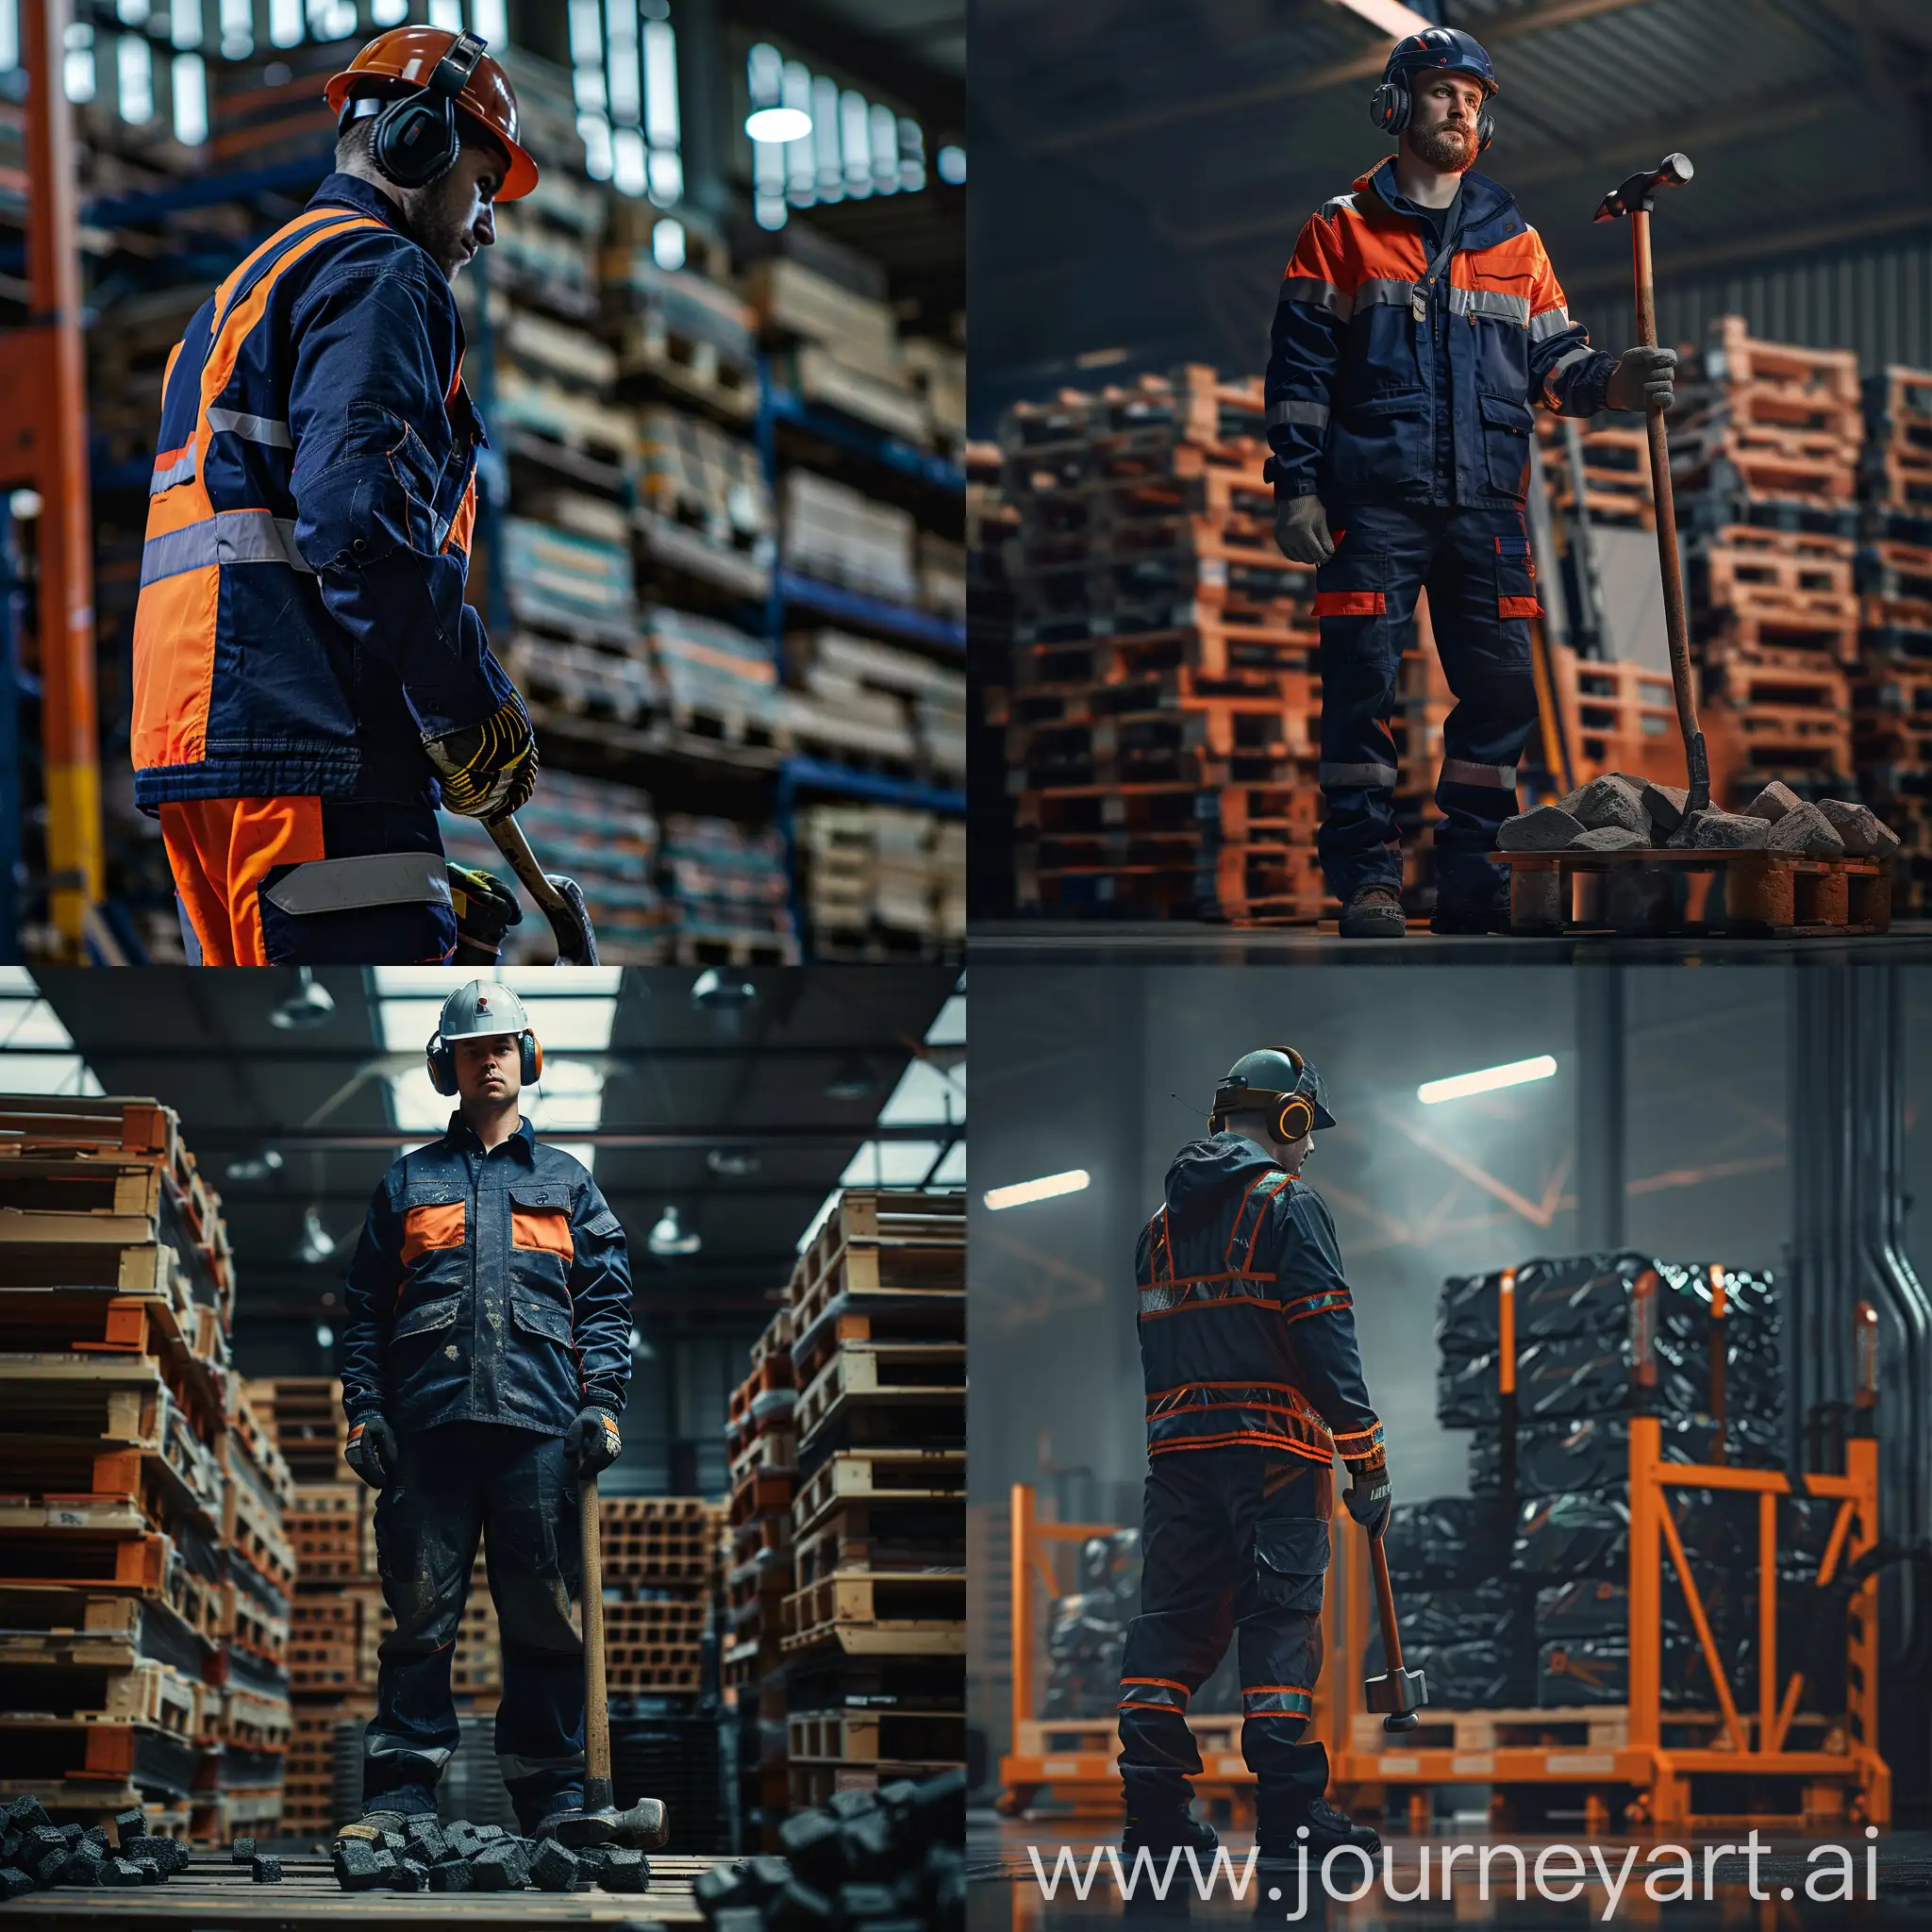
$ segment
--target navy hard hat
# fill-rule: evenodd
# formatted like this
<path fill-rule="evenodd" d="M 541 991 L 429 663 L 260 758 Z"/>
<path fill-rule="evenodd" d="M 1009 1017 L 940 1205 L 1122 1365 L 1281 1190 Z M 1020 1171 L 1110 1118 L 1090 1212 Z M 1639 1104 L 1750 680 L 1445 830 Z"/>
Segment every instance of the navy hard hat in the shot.
<path fill-rule="evenodd" d="M 1217 1086 L 1212 1111 L 1217 1116 L 1224 1113 L 1266 1110 L 1294 1097 L 1307 1101 L 1312 1116 L 1311 1132 L 1332 1127 L 1338 1124 L 1325 1104 L 1325 1095 L 1319 1074 L 1302 1054 L 1289 1047 L 1270 1047 L 1250 1052 L 1236 1061 Z"/>
<path fill-rule="evenodd" d="M 1470 74 L 1481 83 L 1485 98 L 1497 92 L 1499 85 L 1487 52 L 1471 34 L 1457 28 L 1432 27 L 1401 40 L 1389 56 L 1383 77 L 1385 83 L 1399 78 L 1409 84 L 1415 75 L 1428 71 Z"/>

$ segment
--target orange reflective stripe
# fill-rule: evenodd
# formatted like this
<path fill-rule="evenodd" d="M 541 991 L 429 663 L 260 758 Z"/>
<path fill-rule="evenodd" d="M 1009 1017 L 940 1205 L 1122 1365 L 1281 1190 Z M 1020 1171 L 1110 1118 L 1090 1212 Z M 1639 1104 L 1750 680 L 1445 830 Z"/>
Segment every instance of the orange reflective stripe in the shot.
<path fill-rule="evenodd" d="M 1369 616 L 1385 614 L 1385 594 L 1378 591 L 1329 591 L 1318 592 L 1314 601 L 1314 614 L 1319 618 L 1324 616 Z"/>
<path fill-rule="evenodd" d="M 471 546 L 476 509 L 476 478 L 473 473 L 452 523 L 442 548 L 445 552 L 454 551 L 461 554 L 467 561 Z"/>
<path fill-rule="evenodd" d="M 1543 613 L 1536 595 L 1525 596 L 1499 596 L 1497 602 L 1499 619 L 1533 618 Z"/>

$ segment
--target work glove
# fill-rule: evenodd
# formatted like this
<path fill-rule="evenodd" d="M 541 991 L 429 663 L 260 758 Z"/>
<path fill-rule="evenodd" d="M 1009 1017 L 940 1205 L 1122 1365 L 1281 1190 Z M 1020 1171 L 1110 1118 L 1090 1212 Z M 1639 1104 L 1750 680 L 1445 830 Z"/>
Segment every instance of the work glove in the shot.
<path fill-rule="evenodd" d="M 534 791 L 539 761 L 532 725 L 520 697 L 514 694 L 480 724 L 425 740 L 425 748 L 441 782 L 443 805 L 452 812 L 491 822 L 514 812 L 528 801 Z"/>
<path fill-rule="evenodd" d="M 1637 411 L 1653 408 L 1666 411 L 1673 406 L 1676 351 L 1671 348 L 1635 346 L 1625 351 L 1613 369 L 1605 392 L 1606 408 Z"/>
<path fill-rule="evenodd" d="M 564 1439 L 564 1451 L 582 1477 L 594 1475 L 614 1462 L 621 1453 L 622 1442 L 615 1416 L 604 1407 L 591 1407 L 582 1410 L 568 1427 Z"/>
<path fill-rule="evenodd" d="M 1351 1486 L 1344 1493 L 1344 1502 L 1351 1515 L 1367 1532 L 1371 1538 L 1380 1538 L 1386 1530 L 1392 1506 L 1392 1493 L 1385 1456 L 1350 1464 Z"/>
<path fill-rule="evenodd" d="M 1314 493 L 1275 502 L 1275 540 L 1284 556 L 1291 561 L 1319 566 L 1334 556 L 1334 546 L 1321 501 Z"/>
<path fill-rule="evenodd" d="M 379 1491 L 386 1487 L 397 1464 L 398 1447 L 392 1429 L 383 1417 L 375 1415 L 351 1424 L 344 1457 L 356 1474 L 372 1489 Z"/>

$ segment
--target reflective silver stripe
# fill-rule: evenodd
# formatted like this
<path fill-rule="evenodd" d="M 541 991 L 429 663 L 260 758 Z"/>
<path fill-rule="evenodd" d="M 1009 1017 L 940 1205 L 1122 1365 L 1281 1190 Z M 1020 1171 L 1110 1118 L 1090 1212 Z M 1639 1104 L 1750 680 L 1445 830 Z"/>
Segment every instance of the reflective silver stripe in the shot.
<path fill-rule="evenodd" d="M 277 519 L 266 510 L 226 511 L 147 540 L 142 550 L 141 587 L 187 571 L 220 564 L 269 562 L 284 564 L 301 573 L 314 575 L 296 548 L 293 520 Z"/>
<path fill-rule="evenodd" d="M 1360 284 L 1356 292 L 1353 305 L 1357 309 L 1379 304 L 1406 307 L 1409 305 L 1417 284 L 1410 279 L 1370 279 Z"/>
<path fill-rule="evenodd" d="M 1349 764 L 1331 764 L 1324 761 L 1318 766 L 1318 783 L 1324 787 L 1349 785 L 1365 785 L 1374 787 L 1393 788 L 1400 776 L 1397 768 L 1371 762 Z"/>
<path fill-rule="evenodd" d="M 287 423 L 249 413 L 210 407 L 207 412 L 207 419 L 212 430 L 232 432 L 247 441 L 265 445 L 292 449 L 292 440 Z"/>
<path fill-rule="evenodd" d="M 1532 317 L 1528 325 L 1531 340 L 1538 342 L 1567 329 L 1573 325 L 1566 308 L 1559 305 Z"/>
<path fill-rule="evenodd" d="M 497 1755 L 500 1774 L 506 1781 L 550 1772 L 582 1771 L 586 1761 L 583 1752 L 569 1757 L 526 1757 L 500 1751 Z"/>
<path fill-rule="evenodd" d="M 410 1740 L 385 1733 L 372 1731 L 365 1735 L 364 1751 L 365 1757 L 377 1757 L 407 1755 L 418 1757 L 440 1768 L 453 1756 L 453 1748 L 421 1744 Z"/>
<path fill-rule="evenodd" d="M 196 454 L 194 445 L 191 443 L 181 453 L 173 463 L 165 468 L 157 467 L 151 477 L 150 495 L 157 495 L 184 481 L 192 480 L 196 475 Z"/>
<path fill-rule="evenodd" d="M 1343 208 L 1356 213 L 1360 211 L 1354 192 L 1350 192 L 1331 198 L 1321 207 L 1319 213 L 1323 219 L 1332 221 Z"/>
<path fill-rule="evenodd" d="M 396 904 L 418 903 L 451 904 L 451 898 L 444 860 L 438 855 L 412 852 L 381 854 L 304 862 L 264 891 L 264 896 L 282 911 L 296 916 Z"/>
<path fill-rule="evenodd" d="M 1577 345 L 1563 353 L 1546 373 L 1542 382 L 1545 397 L 1555 406 L 1558 399 L 1556 380 L 1562 371 L 1594 353 L 1586 345 Z"/>
<path fill-rule="evenodd" d="M 1449 291 L 1449 304 L 1452 314 L 1488 316 L 1526 327 L 1530 320 L 1529 297 L 1501 291 L 1483 289 L 1471 290 L 1452 286 Z"/>
<path fill-rule="evenodd" d="M 1443 783 L 1456 783 L 1479 788 L 1513 791 L 1517 783 L 1517 768 L 1487 765 L 1456 758 L 1444 758 L 1440 774 Z"/>
<path fill-rule="evenodd" d="M 1290 275 L 1285 279 L 1281 299 L 1318 308 L 1343 321 L 1348 320 L 1354 305 L 1333 283 L 1310 277 Z"/>
<path fill-rule="evenodd" d="M 1326 428 L 1330 416 L 1329 405 L 1291 399 L 1278 401 L 1270 407 L 1267 416 L 1268 425 L 1291 425 L 1320 429 Z"/>

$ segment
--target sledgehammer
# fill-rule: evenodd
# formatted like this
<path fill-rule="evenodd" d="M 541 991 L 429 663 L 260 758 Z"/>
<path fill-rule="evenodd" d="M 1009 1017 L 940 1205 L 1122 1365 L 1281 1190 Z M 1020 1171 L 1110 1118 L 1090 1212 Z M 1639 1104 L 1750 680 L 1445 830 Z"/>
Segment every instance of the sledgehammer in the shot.
<path fill-rule="evenodd" d="M 558 946 L 559 964 L 592 965 L 599 963 L 595 941 L 580 887 L 568 877 L 544 874 L 513 813 L 485 823 L 490 835 L 551 925 Z"/>
<path fill-rule="evenodd" d="M 580 1527 L 586 1705 L 586 1772 L 581 1810 L 546 1821 L 544 1833 L 572 1849 L 610 1844 L 650 1851 L 663 1846 L 669 1837 L 667 1810 L 661 1799 L 642 1798 L 626 1809 L 616 1808 L 610 1768 L 608 1715 L 605 1673 L 599 1501 L 595 1475 L 580 1477 Z"/>
<path fill-rule="evenodd" d="M 1369 1538 L 1369 1551 L 1387 1669 L 1386 1674 L 1364 1680 L 1365 1706 L 1371 1712 L 1385 1712 L 1384 1732 L 1402 1733 L 1420 1727 L 1418 1710 L 1427 1703 L 1424 1672 L 1405 1669 L 1383 1541 L 1379 1535 Z"/>
<path fill-rule="evenodd" d="M 1666 432 L 1662 409 L 1645 408 L 1668 644 L 1676 708 L 1686 752 L 1688 794 L 1684 817 L 1707 808 L 1710 803 L 1708 764 L 1705 741 L 1697 720 Z M 1593 219 L 1599 223 L 1627 216 L 1631 225 L 1638 344 L 1654 349 L 1657 344 L 1649 221 L 1657 192 L 1664 186 L 1688 184 L 1695 172 L 1687 155 L 1672 152 L 1656 168 L 1638 172 L 1606 195 Z"/>

